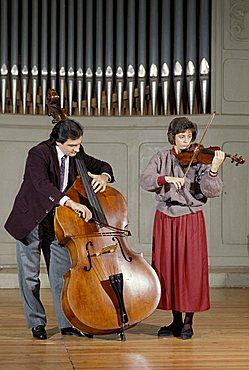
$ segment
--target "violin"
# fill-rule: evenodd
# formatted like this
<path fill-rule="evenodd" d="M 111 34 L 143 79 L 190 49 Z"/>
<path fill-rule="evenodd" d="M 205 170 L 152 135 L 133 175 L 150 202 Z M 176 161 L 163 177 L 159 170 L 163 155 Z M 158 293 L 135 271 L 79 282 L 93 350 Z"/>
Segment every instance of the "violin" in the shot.
<path fill-rule="evenodd" d="M 194 143 L 187 149 L 185 149 L 180 152 L 177 156 L 179 163 L 183 166 L 187 166 L 190 162 L 194 164 L 194 163 L 198 163 L 207 165 L 211 164 L 216 150 L 221 150 L 220 147 L 216 146 L 211 146 L 207 148 L 203 146 L 196 143 Z M 245 163 L 245 159 L 241 156 L 237 157 L 237 154 L 233 155 L 229 154 L 230 153 L 225 153 L 225 157 L 228 158 L 227 157 L 231 158 L 231 163 L 236 162 L 236 167 L 240 164 L 244 164 Z"/>

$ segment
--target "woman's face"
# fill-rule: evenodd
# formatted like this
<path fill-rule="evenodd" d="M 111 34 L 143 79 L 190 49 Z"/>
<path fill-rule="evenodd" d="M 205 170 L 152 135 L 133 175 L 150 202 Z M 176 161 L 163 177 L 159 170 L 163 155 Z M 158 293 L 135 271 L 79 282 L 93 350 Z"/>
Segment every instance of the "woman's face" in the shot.
<path fill-rule="evenodd" d="M 175 144 L 174 146 L 177 153 L 178 153 L 182 150 L 186 149 L 190 146 L 192 139 L 192 131 L 189 129 L 188 128 L 185 132 L 176 134 L 175 137 Z"/>

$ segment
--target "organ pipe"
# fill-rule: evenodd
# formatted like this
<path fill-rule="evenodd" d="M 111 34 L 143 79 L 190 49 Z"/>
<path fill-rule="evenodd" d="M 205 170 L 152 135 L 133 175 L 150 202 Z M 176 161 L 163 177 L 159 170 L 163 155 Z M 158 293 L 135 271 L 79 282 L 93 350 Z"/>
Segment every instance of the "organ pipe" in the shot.
<path fill-rule="evenodd" d="M 66 17 L 65 0 L 60 0 L 60 7 L 59 28 L 59 86 L 60 104 L 61 108 L 64 108 L 65 83 L 66 69 Z"/>
<path fill-rule="evenodd" d="M 145 97 L 146 75 L 146 51 L 147 53 L 146 43 L 146 0 L 139 0 L 138 23 L 138 82 L 139 86 L 140 108 L 140 113 L 142 117 L 144 114 Z"/>
<path fill-rule="evenodd" d="M 12 113 L 15 114 L 16 112 L 17 95 L 18 73 L 19 75 L 18 66 L 18 0 L 12 0 L 11 25 L 11 75 L 12 97 Z"/>
<path fill-rule="evenodd" d="M 22 96 L 22 102 L 23 114 L 26 114 L 27 96 L 28 90 L 28 86 L 29 62 L 28 64 L 29 49 L 28 36 L 29 38 L 28 29 L 28 0 L 23 0 L 22 3 L 22 20 L 21 49 L 21 74 Z"/>
<path fill-rule="evenodd" d="M 123 97 L 124 75 L 124 2 L 123 0 L 119 0 L 117 3 L 117 19 L 116 26 L 117 28 L 116 37 L 116 83 L 118 106 L 118 115 L 121 116 L 122 103 Z"/>
<path fill-rule="evenodd" d="M 183 31 L 183 0 L 175 0 L 174 3 L 174 44 L 173 67 L 173 73 L 175 93 L 175 106 L 176 114 L 178 115 L 180 114 L 183 82 L 184 76 L 183 72 L 184 66 Z"/>
<path fill-rule="evenodd" d="M 103 83 L 104 64 L 103 59 L 103 52 L 104 48 L 103 39 L 104 26 L 103 28 L 104 23 L 103 14 L 103 1 L 101 0 L 97 0 L 96 3 L 96 69 L 95 73 L 96 79 L 96 85 L 97 107 L 97 115 L 100 116 L 101 114 L 102 95 Z"/>
<path fill-rule="evenodd" d="M 68 87 L 68 107 L 69 115 L 72 115 L 73 96 L 74 80 L 74 61 L 75 63 L 74 56 L 74 0 L 68 0 L 68 27 L 67 48 L 67 73 L 68 79 L 67 77 Z"/>
<path fill-rule="evenodd" d="M 51 45 L 50 50 L 50 80 L 51 88 L 56 90 L 57 68 L 58 70 L 57 59 L 57 54 L 58 56 L 57 49 L 57 40 L 58 38 L 57 33 L 58 35 L 57 28 L 57 19 L 58 21 L 57 14 L 57 2 L 55 1 L 51 1 L 51 19 L 53 19 L 53 22 L 49 23 L 51 24 L 51 28 L 50 45 Z"/>
<path fill-rule="evenodd" d="M 107 110 L 107 115 L 110 116 L 111 114 L 112 92 L 113 80 L 113 73 L 114 69 L 113 60 L 114 59 L 113 54 L 113 0 L 106 0 L 106 34 L 105 57 L 105 70 L 106 88 Z"/>
<path fill-rule="evenodd" d="M 41 33 L 41 76 L 42 98 L 42 113 L 45 114 L 46 112 L 46 102 L 47 88 L 48 66 L 48 9 L 47 0 L 43 0 L 42 3 L 42 12 Z"/>
<path fill-rule="evenodd" d="M 87 113 L 90 117 L 91 111 L 92 90 L 93 82 L 93 5 L 92 0 L 87 0 L 86 24 L 86 36 L 87 34 L 86 41 L 86 74 L 85 72 L 86 78 L 86 86 L 87 106 Z"/>
<path fill-rule="evenodd" d="M 32 108 L 33 114 L 36 114 L 36 102 L 37 98 L 38 82 L 38 33 L 38 0 L 33 0 L 32 3 L 32 27 L 31 40 L 32 38 L 31 45 L 31 71 L 32 93 Z"/>
<path fill-rule="evenodd" d="M 159 56 L 158 33 L 158 0 L 151 0 L 150 5 L 150 39 L 149 37 L 150 43 L 150 55 L 149 59 L 150 59 L 149 69 L 150 85 L 151 97 L 152 111 L 152 115 L 156 115 L 157 88 L 158 90 L 158 68 Z"/>
<path fill-rule="evenodd" d="M 8 17 L 7 0 L 2 0 L 1 3 L 1 31 L 0 44 L 1 50 L 0 57 L 1 79 L 1 95 L 2 113 L 5 113 L 6 96 L 6 92 L 8 75 Z"/>
<path fill-rule="evenodd" d="M 83 41 L 84 39 L 83 16 L 84 18 L 83 1 L 81 0 L 77 0 L 77 37 L 76 46 L 77 44 L 76 51 L 76 73 L 77 95 L 77 100 L 78 114 L 80 117 L 82 110 L 82 101 L 83 87 L 84 65 L 83 61 L 84 55 Z"/>
<path fill-rule="evenodd" d="M 197 35 L 196 22 L 196 0 L 188 0 L 187 9 L 187 19 L 191 19 L 191 22 L 187 22 L 187 42 L 186 47 L 187 45 L 186 52 L 186 68 L 187 88 L 188 96 L 189 114 L 193 114 L 194 101 L 195 95 L 196 76 L 197 62 L 197 53 L 196 46 L 197 40 L 196 33 Z"/>
<path fill-rule="evenodd" d="M 171 62 L 171 49 L 170 45 L 171 41 L 171 13 L 170 0 L 162 0 L 161 32 L 161 83 L 162 87 L 163 109 L 163 113 L 166 115 L 168 112 L 168 102 L 170 86 Z"/>
<path fill-rule="evenodd" d="M 127 76 L 128 99 L 129 115 L 132 116 L 133 100 L 134 95 L 135 77 L 136 64 L 135 53 L 135 25 L 136 13 L 135 2 L 132 0 L 128 0 L 127 21 L 127 72 L 126 76 Z"/>
<path fill-rule="evenodd" d="M 200 0 L 200 22 L 199 27 L 200 31 L 199 46 L 199 75 L 202 105 L 204 115 L 207 111 L 207 103 L 209 90 L 210 68 L 210 43 L 209 39 L 210 29 L 209 31 L 210 25 L 210 10 L 209 12 L 210 4 L 210 0 Z"/>

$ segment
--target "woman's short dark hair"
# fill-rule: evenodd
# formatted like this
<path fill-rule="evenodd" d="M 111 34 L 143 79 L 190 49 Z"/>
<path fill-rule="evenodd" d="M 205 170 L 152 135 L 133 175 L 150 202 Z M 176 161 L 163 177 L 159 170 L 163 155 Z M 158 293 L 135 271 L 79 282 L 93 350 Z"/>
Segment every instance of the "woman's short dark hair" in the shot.
<path fill-rule="evenodd" d="M 67 120 L 62 120 L 56 123 L 52 130 L 51 134 L 50 135 L 50 140 L 58 142 L 63 144 L 64 143 L 69 139 L 75 140 L 83 136 L 83 129 L 80 124 L 75 121 L 70 119 L 65 119 Z"/>
<path fill-rule="evenodd" d="M 192 131 L 192 141 L 194 141 L 196 139 L 198 131 L 196 123 L 191 122 L 188 118 L 184 117 L 177 117 L 171 121 L 169 126 L 167 136 L 168 136 L 168 140 L 173 146 L 175 143 L 175 135 L 181 133 L 182 133 L 189 129 Z"/>

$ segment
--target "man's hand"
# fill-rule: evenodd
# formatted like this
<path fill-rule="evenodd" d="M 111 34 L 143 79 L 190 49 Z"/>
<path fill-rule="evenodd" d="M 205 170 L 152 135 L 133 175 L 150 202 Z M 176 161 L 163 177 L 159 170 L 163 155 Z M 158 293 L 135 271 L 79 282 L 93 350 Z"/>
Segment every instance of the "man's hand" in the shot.
<path fill-rule="evenodd" d="M 77 213 L 80 217 L 84 218 L 87 223 L 92 217 L 92 214 L 90 210 L 85 206 L 72 200 L 73 199 L 68 199 L 65 203 L 64 205 L 70 208 Z"/>
<path fill-rule="evenodd" d="M 98 191 L 102 192 L 105 191 L 106 187 L 107 184 L 109 179 L 108 175 L 104 174 L 99 175 L 95 175 L 90 172 L 88 172 L 88 174 L 92 179 L 91 184 L 95 193 L 99 192 Z"/>

